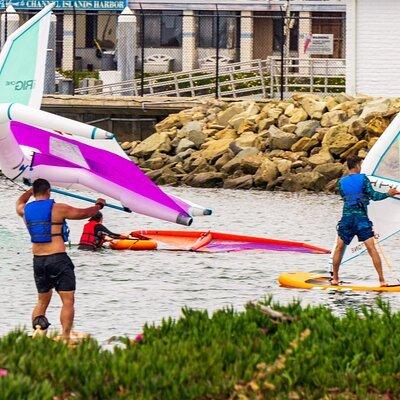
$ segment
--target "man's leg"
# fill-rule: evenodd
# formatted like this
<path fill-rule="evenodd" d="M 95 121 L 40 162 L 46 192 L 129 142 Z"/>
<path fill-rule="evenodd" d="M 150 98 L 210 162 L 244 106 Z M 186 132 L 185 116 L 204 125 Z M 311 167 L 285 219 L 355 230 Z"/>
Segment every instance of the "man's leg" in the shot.
<path fill-rule="evenodd" d="M 339 237 L 338 236 L 337 241 L 337 242 L 332 261 L 333 263 L 333 278 L 331 282 L 332 285 L 338 285 L 339 283 L 339 277 L 338 272 L 339 274 L 339 269 L 343 254 L 345 248 L 345 244 L 343 240 Z"/>
<path fill-rule="evenodd" d="M 45 315 L 52 296 L 52 290 L 48 290 L 50 291 L 43 293 L 39 293 L 38 296 L 37 303 L 33 310 L 32 315 L 32 322 L 37 316 L 44 315 Z"/>
<path fill-rule="evenodd" d="M 62 326 L 63 332 L 63 336 L 65 340 L 69 340 L 74 318 L 74 291 L 59 291 L 58 293 L 62 301 L 62 307 L 60 315 L 60 321 Z"/>
<path fill-rule="evenodd" d="M 382 268 L 382 264 L 380 256 L 375 246 L 375 242 L 373 237 L 372 237 L 363 242 L 365 245 L 371 258 L 372 258 L 373 264 L 378 274 L 379 280 L 381 286 L 387 286 L 386 282 L 385 281 Z"/>

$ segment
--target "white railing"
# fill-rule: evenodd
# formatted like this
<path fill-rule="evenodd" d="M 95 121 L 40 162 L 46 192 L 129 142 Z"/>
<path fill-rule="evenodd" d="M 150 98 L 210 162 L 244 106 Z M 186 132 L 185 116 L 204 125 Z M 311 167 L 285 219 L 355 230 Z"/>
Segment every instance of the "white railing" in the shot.
<path fill-rule="evenodd" d="M 272 57 L 265 60 L 258 59 L 247 62 L 224 64 L 219 65 L 219 97 L 255 97 L 272 98 L 280 95 L 282 88 L 285 93 L 300 92 L 311 92 L 328 93 L 345 91 L 345 59 L 288 58 L 283 60 L 283 82 L 281 71 L 282 63 L 280 58 Z M 148 96 L 203 97 L 215 96 L 216 65 L 210 65 L 200 69 L 144 77 L 143 95 Z M 74 94 L 81 94 L 97 96 L 102 95 L 121 95 L 142 96 L 141 78 L 127 81 L 104 85 L 99 85 L 77 89 Z"/>

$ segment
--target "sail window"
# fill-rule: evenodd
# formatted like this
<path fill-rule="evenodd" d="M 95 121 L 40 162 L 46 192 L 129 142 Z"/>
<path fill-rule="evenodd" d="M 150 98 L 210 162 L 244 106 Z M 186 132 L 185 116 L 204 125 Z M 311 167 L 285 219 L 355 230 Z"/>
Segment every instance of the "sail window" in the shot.
<path fill-rule="evenodd" d="M 400 182 L 400 131 L 394 140 L 382 157 L 378 164 L 378 165 L 373 174 L 374 175 L 383 178 Z"/>

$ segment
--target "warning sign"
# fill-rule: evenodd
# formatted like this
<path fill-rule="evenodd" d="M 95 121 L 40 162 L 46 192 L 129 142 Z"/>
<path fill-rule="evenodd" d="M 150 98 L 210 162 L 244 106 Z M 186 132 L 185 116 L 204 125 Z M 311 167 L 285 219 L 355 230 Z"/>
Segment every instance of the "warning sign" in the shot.
<path fill-rule="evenodd" d="M 308 34 L 303 36 L 304 44 L 304 54 L 315 55 L 333 55 L 334 45 L 334 34 Z"/>

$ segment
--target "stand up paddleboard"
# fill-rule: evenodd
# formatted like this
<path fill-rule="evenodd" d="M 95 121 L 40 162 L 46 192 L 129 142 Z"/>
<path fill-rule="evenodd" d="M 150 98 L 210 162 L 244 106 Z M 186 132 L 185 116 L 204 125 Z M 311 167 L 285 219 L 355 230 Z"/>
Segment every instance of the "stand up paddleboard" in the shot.
<path fill-rule="evenodd" d="M 347 291 L 365 291 L 388 292 L 400 292 L 400 284 L 396 285 L 391 285 L 386 287 L 376 286 L 370 286 L 359 283 L 351 283 L 345 282 L 340 285 L 331 285 L 329 280 L 330 278 L 317 273 L 299 272 L 288 272 L 280 275 L 278 279 L 281 286 L 291 288 L 324 290 Z"/>

